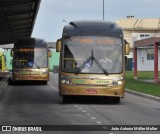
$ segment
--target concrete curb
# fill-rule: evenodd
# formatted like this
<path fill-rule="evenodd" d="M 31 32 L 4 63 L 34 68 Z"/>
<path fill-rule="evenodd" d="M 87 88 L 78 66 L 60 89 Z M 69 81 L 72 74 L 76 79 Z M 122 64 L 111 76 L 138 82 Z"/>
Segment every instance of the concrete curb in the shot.
<path fill-rule="evenodd" d="M 150 99 L 158 101 L 160 101 L 160 97 L 158 97 L 150 95 L 143 93 L 137 92 L 129 89 L 125 89 L 127 93 L 133 94 L 136 95 Z"/>

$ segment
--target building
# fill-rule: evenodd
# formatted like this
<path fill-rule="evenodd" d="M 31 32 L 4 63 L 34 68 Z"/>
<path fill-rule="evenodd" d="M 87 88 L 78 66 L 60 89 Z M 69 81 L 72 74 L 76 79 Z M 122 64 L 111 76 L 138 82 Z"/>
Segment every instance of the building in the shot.
<path fill-rule="evenodd" d="M 49 67 L 50 71 L 57 72 L 58 72 L 59 68 L 59 59 L 60 53 L 58 52 L 56 52 L 56 42 L 48 42 L 48 46 L 49 48 L 52 53 L 52 55 L 49 59 Z"/>
<path fill-rule="evenodd" d="M 120 19 L 115 22 L 122 27 L 124 31 L 124 38 L 129 42 L 131 47 L 131 51 L 130 58 L 133 58 L 133 54 L 134 42 L 135 41 L 147 38 L 154 37 L 160 37 L 160 18 L 136 18 L 133 16 L 127 16 L 127 18 Z"/>
<path fill-rule="evenodd" d="M 133 68 L 133 57 L 134 41 L 140 40 L 153 37 L 160 37 L 160 18 L 136 18 L 133 16 L 127 16 L 127 18 L 120 19 L 115 22 L 122 27 L 124 31 L 124 38 L 130 43 L 131 51 L 129 56 L 127 56 L 128 58 L 128 64 L 126 69 L 128 70 L 132 70 Z M 140 63 L 142 61 L 145 61 L 146 57 L 142 55 L 146 55 L 144 53 L 144 49 L 146 53 L 153 53 L 153 49 L 144 48 L 142 52 L 140 48 L 139 49 L 138 51 L 141 51 L 141 53 L 141 54 L 138 52 L 139 53 L 138 58 L 140 61 L 137 61 Z M 153 68 L 152 64 L 149 64 L 148 67 L 148 69 L 144 68 L 146 70 L 152 70 Z M 142 70 L 143 70 L 143 66 L 139 66 L 139 69 Z"/>

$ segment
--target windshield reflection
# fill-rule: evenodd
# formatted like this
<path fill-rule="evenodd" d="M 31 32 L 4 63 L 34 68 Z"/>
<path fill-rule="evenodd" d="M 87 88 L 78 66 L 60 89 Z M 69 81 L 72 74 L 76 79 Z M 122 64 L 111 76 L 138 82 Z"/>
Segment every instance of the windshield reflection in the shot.
<path fill-rule="evenodd" d="M 107 74 L 116 73 L 121 73 L 122 71 L 122 41 L 118 38 L 105 37 L 93 36 L 72 36 L 72 37 L 65 39 L 64 44 L 62 58 L 62 70 L 66 72 L 79 73 L 98 73 L 102 74 L 103 73 Z"/>
<path fill-rule="evenodd" d="M 47 67 L 48 62 L 47 57 L 47 49 L 45 48 L 15 48 L 14 66 L 16 68 L 40 68 L 38 69 L 45 67 Z"/>

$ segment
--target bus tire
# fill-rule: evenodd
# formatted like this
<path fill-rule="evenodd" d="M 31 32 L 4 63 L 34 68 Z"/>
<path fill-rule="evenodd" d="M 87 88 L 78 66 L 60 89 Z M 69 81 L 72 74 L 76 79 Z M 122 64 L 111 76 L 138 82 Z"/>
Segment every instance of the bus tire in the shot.
<path fill-rule="evenodd" d="M 69 102 L 69 98 L 70 100 L 69 96 L 62 96 L 63 98 L 63 103 L 65 103 Z"/>
<path fill-rule="evenodd" d="M 113 103 L 120 103 L 120 97 L 113 97 Z"/>
<path fill-rule="evenodd" d="M 46 85 L 47 85 L 47 81 L 43 81 L 43 84 Z"/>
<path fill-rule="evenodd" d="M 8 80 L 8 85 L 14 85 L 14 81 L 10 78 Z"/>

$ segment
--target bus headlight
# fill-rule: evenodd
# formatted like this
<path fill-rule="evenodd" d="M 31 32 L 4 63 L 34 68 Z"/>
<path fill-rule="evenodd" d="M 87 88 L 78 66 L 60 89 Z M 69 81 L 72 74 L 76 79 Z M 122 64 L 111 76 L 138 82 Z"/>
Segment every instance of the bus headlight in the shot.
<path fill-rule="evenodd" d="M 68 80 L 63 80 L 65 79 L 61 80 L 61 83 L 69 85 L 70 84 L 72 83 Z"/>
<path fill-rule="evenodd" d="M 122 81 L 114 81 L 113 80 L 112 85 L 117 86 L 118 85 L 122 85 Z"/>
<path fill-rule="evenodd" d="M 66 84 L 69 85 L 70 83 L 70 81 L 66 81 Z"/>
<path fill-rule="evenodd" d="M 61 80 L 61 83 L 65 84 L 63 83 L 67 82 L 65 80 Z"/>
<path fill-rule="evenodd" d="M 122 81 L 118 81 L 118 85 L 122 85 Z"/>
<path fill-rule="evenodd" d="M 60 82 L 64 84 L 68 84 L 67 85 L 71 84 L 71 80 L 70 82 L 69 78 L 65 78 L 65 77 L 61 75 Z"/>
<path fill-rule="evenodd" d="M 118 85 L 118 82 L 117 81 L 113 81 L 112 83 L 114 86 Z"/>
<path fill-rule="evenodd" d="M 47 74 L 48 72 L 49 71 L 46 70 L 42 71 L 42 74 Z"/>

